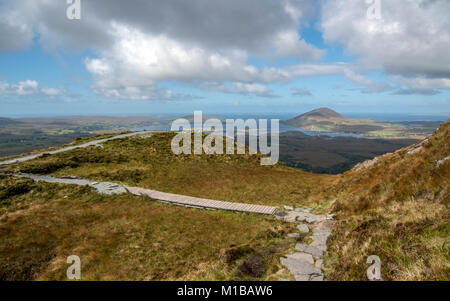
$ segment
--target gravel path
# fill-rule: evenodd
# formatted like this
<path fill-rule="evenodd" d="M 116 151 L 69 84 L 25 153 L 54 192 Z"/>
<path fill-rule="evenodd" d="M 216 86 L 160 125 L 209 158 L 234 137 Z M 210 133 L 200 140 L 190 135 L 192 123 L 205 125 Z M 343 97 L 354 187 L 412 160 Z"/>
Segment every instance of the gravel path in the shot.
<path fill-rule="evenodd" d="M 55 154 L 79 148 L 85 148 L 91 146 L 101 146 L 101 144 L 107 141 L 118 139 L 144 134 L 149 134 L 148 130 L 141 132 L 136 132 L 125 134 L 118 135 L 113 137 L 102 139 L 92 141 L 82 144 L 71 146 L 66 147 L 59 149 L 31 155 L 4 161 L 0 161 L 0 165 L 7 165 L 26 161 L 34 159 L 39 157 L 45 154 Z"/>
<path fill-rule="evenodd" d="M 69 184 L 81 186 L 89 186 L 95 188 L 99 193 L 111 195 L 116 194 L 126 193 L 127 191 L 124 186 L 115 183 L 107 182 L 95 182 L 83 179 L 75 178 L 76 177 L 55 178 L 50 176 L 30 174 L 23 173 L 21 174 L 13 174 L 13 176 L 23 178 L 29 178 L 35 181 L 40 181 L 52 183 L 56 183 Z"/>

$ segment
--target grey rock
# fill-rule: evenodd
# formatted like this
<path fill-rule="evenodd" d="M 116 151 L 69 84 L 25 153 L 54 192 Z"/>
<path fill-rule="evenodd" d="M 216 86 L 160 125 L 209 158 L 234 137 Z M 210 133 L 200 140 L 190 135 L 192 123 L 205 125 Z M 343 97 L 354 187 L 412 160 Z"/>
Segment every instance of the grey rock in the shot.
<path fill-rule="evenodd" d="M 311 254 L 309 254 L 301 252 L 295 252 L 297 253 L 293 253 L 286 256 L 288 258 L 290 258 L 298 260 L 302 260 L 307 262 L 310 264 L 314 264 L 314 260 Z"/>
<path fill-rule="evenodd" d="M 378 157 L 373 158 L 375 159 L 365 161 L 356 165 L 355 165 L 354 169 L 357 171 L 370 167 L 374 165 L 379 161 Z"/>
<path fill-rule="evenodd" d="M 328 237 L 331 233 L 332 232 L 328 229 L 319 229 L 315 228 L 312 230 L 313 234 L 319 234 L 328 235 Z"/>
<path fill-rule="evenodd" d="M 313 209 L 309 208 L 307 209 L 303 208 L 296 208 L 295 211 L 298 212 L 304 213 L 308 213 Z"/>
<path fill-rule="evenodd" d="M 291 211 L 295 209 L 291 206 L 284 206 L 284 209 L 287 210 Z"/>
<path fill-rule="evenodd" d="M 308 274 L 297 274 L 299 275 L 294 275 L 296 281 L 309 281 L 311 276 Z"/>
<path fill-rule="evenodd" d="M 295 248 L 296 250 L 310 254 L 315 257 L 318 258 L 322 258 L 323 256 L 323 250 L 321 250 L 315 247 L 302 244 L 298 243 L 300 244 L 296 244 Z"/>
<path fill-rule="evenodd" d="M 317 267 L 318 269 L 322 269 L 323 264 L 323 260 L 322 259 L 318 259 L 317 261 L 316 259 L 315 265 L 314 263 L 315 267 Z"/>
<path fill-rule="evenodd" d="M 305 215 L 300 215 L 297 217 L 297 221 L 301 222 L 305 222 L 307 218 Z"/>
<path fill-rule="evenodd" d="M 310 215 L 306 218 L 306 222 L 309 223 L 315 223 L 320 222 L 326 220 L 326 216 L 324 215 L 318 215 L 308 214 Z"/>
<path fill-rule="evenodd" d="M 422 144 L 419 145 L 409 150 L 406 154 L 407 156 L 410 155 L 414 154 L 422 150 L 423 149 Z"/>
<path fill-rule="evenodd" d="M 330 231 L 328 230 L 313 229 L 313 234 L 310 238 L 314 241 L 309 245 L 312 247 L 314 247 L 320 250 L 325 251 L 327 248 L 327 242 L 328 238 L 330 235 Z"/>
<path fill-rule="evenodd" d="M 304 224 L 301 224 L 297 226 L 297 228 L 300 232 L 304 233 L 308 233 L 309 231 L 309 230 L 308 226 Z"/>
<path fill-rule="evenodd" d="M 322 275 L 312 275 L 310 279 L 310 281 L 322 281 L 324 280 L 324 276 Z"/>
<path fill-rule="evenodd" d="M 289 211 L 287 215 L 283 217 L 283 220 L 287 222 L 296 222 L 298 217 L 298 213 L 297 213 L 293 211 Z"/>
<path fill-rule="evenodd" d="M 310 244 L 310 247 L 313 247 L 324 252 L 327 248 L 327 245 L 325 244 L 320 243 L 316 242 L 314 242 Z"/>
<path fill-rule="evenodd" d="M 450 160 L 450 156 L 448 156 L 446 157 L 441 160 L 437 160 L 436 163 L 437 167 L 441 167 L 439 166 L 443 164 L 447 161 Z"/>
<path fill-rule="evenodd" d="M 288 215 L 288 213 L 284 211 L 281 211 L 281 210 L 277 212 L 276 215 L 277 216 L 282 217 Z"/>
<path fill-rule="evenodd" d="M 281 262 L 294 276 L 297 280 L 297 276 L 303 275 L 320 274 L 322 272 L 318 269 L 312 264 L 304 260 L 292 258 L 281 258 Z M 305 280 L 309 280 L 309 278 Z"/>

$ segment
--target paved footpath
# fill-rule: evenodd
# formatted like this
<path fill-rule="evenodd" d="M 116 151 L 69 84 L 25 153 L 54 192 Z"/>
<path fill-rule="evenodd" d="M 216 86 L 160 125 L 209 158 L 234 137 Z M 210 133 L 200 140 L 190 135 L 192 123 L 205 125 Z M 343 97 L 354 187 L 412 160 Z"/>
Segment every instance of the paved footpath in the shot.
<path fill-rule="evenodd" d="M 132 136 L 152 133 L 147 131 L 141 132 L 136 132 L 114 136 L 109 138 L 102 139 L 96 140 L 81 144 L 62 148 L 55 150 L 40 153 L 26 156 L 13 159 L 5 161 L 0 161 L 0 165 L 7 165 L 26 161 L 34 159 L 39 157 L 45 154 L 55 154 L 68 151 L 79 148 L 85 148 L 91 146 L 101 146 L 101 142 L 102 143 L 112 140 L 124 138 Z"/>
<path fill-rule="evenodd" d="M 317 215 L 310 213 L 311 208 L 307 209 L 299 208 L 295 209 L 291 207 L 285 206 L 286 211 L 279 211 L 276 216 L 277 219 L 287 222 L 299 224 L 297 225 L 298 232 L 288 234 L 288 237 L 298 240 L 303 240 L 306 235 L 311 234 L 312 243 L 308 245 L 301 243 L 297 243 L 295 247 L 296 252 L 293 252 L 280 259 L 281 262 L 294 277 L 298 281 L 324 281 L 324 275 L 322 270 L 323 262 L 322 258 L 327 248 L 327 241 L 331 233 L 333 215 Z"/>

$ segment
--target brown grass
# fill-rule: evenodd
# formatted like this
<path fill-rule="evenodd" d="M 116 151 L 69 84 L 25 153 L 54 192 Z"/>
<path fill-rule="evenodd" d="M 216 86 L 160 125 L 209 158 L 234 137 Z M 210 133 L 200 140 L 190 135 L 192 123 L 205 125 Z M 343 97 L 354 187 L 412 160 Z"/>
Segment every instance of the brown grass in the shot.
<path fill-rule="evenodd" d="M 47 183 L 29 184 L 32 190 L 8 197 L 8 204 L 2 204 L 3 213 L 0 219 L 0 280 L 66 280 L 66 257 L 73 254 L 80 256 L 82 264 L 82 280 L 191 280 L 204 279 L 209 280 L 268 279 L 280 269 L 278 258 L 292 244 L 284 238 L 291 225 L 281 225 L 272 219 L 261 215 L 190 209 L 168 205 L 129 195 L 106 196 L 97 194 L 91 188 Z M 268 249 L 274 251 L 263 256 L 264 270 L 256 275 L 244 275 L 237 269 L 247 258 Z M 225 254 L 236 246 L 245 247 L 253 250 L 227 262 Z M 3 176 L 0 180 L 2 185 L 11 187 L 22 181 Z"/>
<path fill-rule="evenodd" d="M 438 167 L 436 162 L 450 155 L 450 123 L 446 122 L 418 153 L 407 155 L 408 148 L 379 158 L 378 164 L 360 171 L 353 170 L 338 176 L 316 175 L 287 168 L 281 165 L 270 167 L 259 165 L 260 156 L 207 156 L 173 155 L 170 149 L 171 134 L 157 134 L 147 139 L 136 137 L 107 142 L 103 149 L 91 148 L 48 156 L 9 167 L 10 171 L 49 173 L 56 176 L 75 175 L 91 179 L 112 181 L 170 192 L 222 200 L 278 205 L 317 206 L 315 212 L 332 212 L 338 215 L 325 258 L 325 275 L 330 280 L 365 280 L 366 257 L 377 254 L 381 259 L 382 277 L 386 280 L 450 280 L 449 231 L 449 204 L 450 160 Z M 276 279 L 280 268 L 278 257 L 293 245 L 281 238 L 291 227 L 260 216 L 242 214 L 193 210 L 164 205 L 131 196 L 100 196 L 87 189 L 45 184 L 29 187 L 27 183 L 2 177 L 2 220 L 0 226 L 0 270 L 2 279 L 65 279 L 64 259 L 73 252 L 82 256 L 84 279 L 167 279 L 212 280 L 245 279 Z"/>
<path fill-rule="evenodd" d="M 46 156 L 27 162 L 18 164 L 8 169 L 18 171 L 32 173 L 48 173 L 58 176 L 74 175 L 94 180 L 118 182 L 167 192 L 228 201 L 276 205 L 288 205 L 292 204 L 307 205 L 321 201 L 310 197 L 313 190 L 320 189 L 334 177 L 313 174 L 292 169 L 278 164 L 274 166 L 260 166 L 261 155 L 192 155 L 174 155 L 169 146 L 174 133 L 158 133 L 147 139 L 135 137 L 106 142 L 103 149 L 94 147 L 75 150 L 50 156 Z"/>
<path fill-rule="evenodd" d="M 382 262 L 382 275 L 385 280 L 450 280 L 450 261 L 449 248 L 450 226 L 449 201 L 450 165 L 449 161 L 438 167 L 436 161 L 446 157 L 450 154 L 450 137 L 449 132 L 450 122 L 441 126 L 440 130 L 425 143 L 422 150 L 416 154 L 407 155 L 408 148 L 395 153 L 381 157 L 378 164 L 360 171 L 353 170 L 343 175 L 336 181 L 335 192 L 327 195 L 326 207 L 338 214 L 338 221 L 334 229 L 326 262 L 328 279 L 339 280 L 366 280 L 365 271 L 368 266 L 365 261 L 369 255 L 378 255 Z"/>

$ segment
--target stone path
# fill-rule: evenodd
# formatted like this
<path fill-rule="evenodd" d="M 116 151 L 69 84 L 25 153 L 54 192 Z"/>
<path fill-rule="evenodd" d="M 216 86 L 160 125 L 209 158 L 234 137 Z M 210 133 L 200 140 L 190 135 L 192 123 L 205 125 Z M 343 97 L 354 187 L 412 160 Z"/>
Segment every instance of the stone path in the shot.
<path fill-rule="evenodd" d="M 111 195 L 116 194 L 127 193 L 126 189 L 121 185 L 115 183 L 107 182 L 96 182 L 78 178 L 74 177 L 56 178 L 48 176 L 31 174 L 21 173 L 23 174 L 13 174 L 13 176 L 23 178 L 29 178 L 35 181 L 40 181 L 52 183 L 56 183 L 69 184 L 81 186 L 89 186 L 95 188 L 99 193 Z"/>
<path fill-rule="evenodd" d="M 295 247 L 296 252 L 293 252 L 280 259 L 281 262 L 294 277 L 298 281 L 320 281 L 324 280 L 324 275 L 322 271 L 323 262 L 322 258 L 327 248 L 327 238 L 331 235 L 332 219 L 335 218 L 331 215 L 317 215 L 310 213 L 311 208 L 307 209 L 299 208 L 295 209 L 289 206 L 285 206 L 286 211 L 279 211 L 276 216 L 277 219 L 285 222 L 298 223 L 298 232 L 288 234 L 288 237 L 296 239 L 304 237 L 305 233 L 310 233 L 310 237 L 312 241 L 309 245 L 297 243 Z"/>
<path fill-rule="evenodd" d="M 70 184 L 82 186 L 89 186 L 94 188 L 100 193 L 112 195 L 113 194 L 130 193 L 134 195 L 142 196 L 146 196 L 152 199 L 164 202 L 187 207 L 224 210 L 240 212 L 246 212 L 272 215 L 277 211 L 277 207 L 240 203 L 219 201 L 215 200 L 205 199 L 182 195 L 161 192 L 154 190 L 147 189 L 136 187 L 131 187 L 109 182 L 95 182 L 84 179 L 73 177 L 57 178 L 49 176 L 21 173 L 23 174 L 13 174 L 13 176 L 24 178 L 30 178 L 36 181 L 41 181 L 53 183 L 57 183 Z"/>
<path fill-rule="evenodd" d="M 138 135 L 147 134 L 146 137 L 150 135 L 148 131 L 144 131 L 140 132 L 136 132 L 114 136 L 109 138 L 102 139 L 96 140 L 81 144 L 62 148 L 55 150 L 26 156 L 9 160 L 4 161 L 0 161 L 0 165 L 7 165 L 26 161 L 34 159 L 39 157 L 45 154 L 55 154 L 79 148 L 85 148 L 91 146 L 97 146 L 102 147 L 102 143 L 112 140 L 124 138 L 133 136 Z"/>

